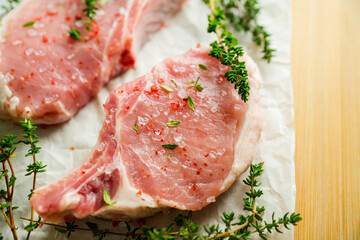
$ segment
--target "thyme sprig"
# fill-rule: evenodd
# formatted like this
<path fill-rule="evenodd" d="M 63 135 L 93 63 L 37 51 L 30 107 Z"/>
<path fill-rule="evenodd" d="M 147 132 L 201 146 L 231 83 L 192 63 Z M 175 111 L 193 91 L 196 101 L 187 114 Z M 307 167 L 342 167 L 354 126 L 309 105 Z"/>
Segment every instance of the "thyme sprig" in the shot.
<path fill-rule="evenodd" d="M 91 31 L 91 27 L 90 26 L 95 20 L 94 18 L 98 9 L 98 7 L 96 7 L 97 1 L 98 0 L 84 0 L 84 4 L 87 6 L 82 10 L 88 18 L 89 19 L 85 21 L 86 30 Z"/>
<path fill-rule="evenodd" d="M 275 213 L 272 214 L 271 221 L 267 222 L 262 219 L 265 212 L 265 207 L 256 205 L 256 200 L 262 196 L 263 192 L 258 188 L 261 184 L 258 179 L 261 175 L 263 171 L 263 163 L 250 165 L 249 176 L 242 182 L 249 187 L 249 191 L 245 193 L 247 197 L 243 199 L 244 201 L 244 210 L 251 213 L 247 215 L 239 214 L 237 217 L 234 212 L 224 212 L 221 217 L 222 225 L 218 224 L 206 224 L 201 227 L 192 221 L 192 211 L 185 215 L 178 215 L 167 227 L 161 228 L 152 227 L 144 225 L 140 227 L 131 227 L 128 222 L 123 222 L 125 226 L 118 232 L 114 232 L 107 229 L 100 229 L 96 223 L 90 222 L 86 222 L 87 228 L 81 228 L 73 222 L 69 222 L 64 225 L 53 224 L 39 221 L 40 224 L 44 224 L 54 226 L 56 230 L 67 235 L 68 238 L 74 232 L 78 230 L 92 232 L 94 237 L 99 240 L 103 240 L 109 235 L 114 235 L 124 237 L 119 239 L 151 240 L 168 239 L 205 240 L 231 240 L 235 239 L 242 240 L 249 239 L 256 234 L 262 239 L 268 239 L 267 233 L 277 232 L 282 233 L 283 228 L 288 229 L 291 225 L 296 226 L 298 222 L 302 220 L 299 214 L 291 213 L 293 214 L 286 213 L 283 217 L 275 218 Z M 29 221 L 31 219 L 22 218 Z"/>
<path fill-rule="evenodd" d="M 258 23 L 258 16 L 260 12 L 260 8 L 258 5 L 258 0 L 220 0 L 219 3 L 222 7 L 224 11 L 224 15 L 226 16 L 230 23 L 236 30 L 240 31 L 249 32 L 252 34 L 252 38 L 253 42 L 262 47 L 263 58 L 269 63 L 274 55 L 275 50 L 271 48 L 271 44 L 269 39 L 270 35 L 263 26 Z"/>
<path fill-rule="evenodd" d="M 6 5 L 2 5 L 1 8 L 5 10 L 5 13 L 7 13 L 13 9 L 14 9 L 14 7 L 21 1 L 19 0 L 7 0 L 7 4 Z"/>
<path fill-rule="evenodd" d="M 36 186 L 36 177 L 38 173 L 45 172 L 45 166 L 36 160 L 36 156 L 40 151 L 41 147 L 36 146 L 40 139 L 33 132 L 38 128 L 33 125 L 30 119 L 25 119 L 24 121 L 20 122 L 23 129 L 24 134 L 22 134 L 23 139 L 19 141 L 14 141 L 18 136 L 11 135 L 7 135 L 2 138 L 0 144 L 0 162 L 3 168 L 0 174 L 0 179 L 5 178 L 5 189 L 0 189 L 0 209 L 7 224 L 12 232 L 14 240 L 18 240 L 17 231 L 14 220 L 13 211 L 19 207 L 13 205 L 14 194 L 16 179 L 14 170 L 12 164 L 11 159 L 16 156 L 15 153 L 16 149 L 15 145 L 20 144 L 28 145 L 30 147 L 25 156 L 26 157 L 32 156 L 33 163 L 27 165 L 26 176 L 34 175 L 32 187 L 28 196 L 30 198 Z M 28 232 L 27 239 L 30 239 L 30 233 L 40 226 L 41 217 L 36 221 L 34 221 L 34 209 L 31 207 L 31 216 L 30 223 L 24 228 Z"/>
<path fill-rule="evenodd" d="M 96 11 L 98 10 L 97 6 L 96 8 L 97 0 L 84 0 L 84 4 L 87 6 L 81 11 L 85 12 L 85 14 L 89 19 L 92 23 L 94 20 L 94 18 L 96 14 Z"/>
<path fill-rule="evenodd" d="M 211 48 L 209 55 L 219 60 L 222 64 L 231 68 L 232 69 L 225 73 L 225 78 L 229 81 L 234 84 L 234 88 L 239 91 L 238 92 L 244 102 L 247 102 L 249 94 L 250 88 L 248 81 L 248 73 L 245 66 L 245 62 L 239 60 L 244 54 L 242 46 L 238 46 L 238 41 L 231 32 L 227 30 L 226 23 L 226 17 L 223 9 L 219 3 L 213 0 L 205 1 L 210 7 L 211 13 L 208 17 L 208 27 L 207 31 L 210 33 L 215 33 L 219 39 L 210 44 Z"/>
<path fill-rule="evenodd" d="M 81 11 L 85 13 L 85 15 L 88 19 L 84 21 L 85 26 L 86 30 L 91 31 L 91 25 L 95 20 L 96 12 L 99 8 L 96 6 L 98 1 L 96 0 L 84 0 L 83 3 L 85 4 L 85 8 Z M 79 40 L 82 41 L 84 40 L 79 30 L 75 29 L 76 28 L 72 28 L 67 32 L 69 33 L 69 37 L 75 40 Z M 103 1 L 99 4 L 103 6 L 106 2 Z"/>
<path fill-rule="evenodd" d="M 46 171 L 45 169 L 46 165 L 44 167 L 42 163 L 36 160 L 36 156 L 40 151 L 41 147 L 38 147 L 37 144 L 39 140 L 38 136 L 33 133 L 38 128 L 33 125 L 30 119 L 26 119 L 20 123 L 22 127 L 24 132 L 25 133 L 21 135 L 26 139 L 21 142 L 30 147 L 25 157 L 32 157 L 33 163 L 29 164 L 27 167 L 25 176 L 33 175 L 33 181 L 32 188 L 29 195 L 28 194 L 28 199 L 30 199 L 33 193 L 36 188 L 36 179 L 38 173 L 42 173 Z M 34 209 L 31 205 L 31 220 L 29 224 L 25 226 L 25 230 L 28 231 L 27 238 L 25 239 L 29 240 L 31 232 L 39 226 L 38 224 L 33 222 L 34 218 Z"/>
<path fill-rule="evenodd" d="M 14 218 L 13 214 L 13 210 L 17 209 L 19 207 L 13 206 L 13 200 L 15 188 L 15 184 L 16 180 L 15 173 L 10 159 L 15 156 L 14 154 L 16 150 L 15 145 L 19 143 L 15 141 L 16 136 L 12 135 L 7 135 L 2 138 L 0 145 L 0 161 L 2 165 L 2 170 L 0 175 L 0 179 L 4 177 L 5 183 L 5 189 L 0 189 L 0 210 L 7 224 L 11 230 L 14 239 L 17 240 L 18 238 L 17 233 L 17 229 Z M 9 177 L 10 172 L 11 176 Z"/>

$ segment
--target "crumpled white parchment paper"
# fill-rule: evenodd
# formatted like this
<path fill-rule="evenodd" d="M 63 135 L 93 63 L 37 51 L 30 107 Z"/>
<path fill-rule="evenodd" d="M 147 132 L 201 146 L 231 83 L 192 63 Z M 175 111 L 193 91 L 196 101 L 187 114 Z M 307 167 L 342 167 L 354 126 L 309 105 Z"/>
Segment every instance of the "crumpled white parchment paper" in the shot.
<path fill-rule="evenodd" d="M 295 144 L 293 120 L 293 100 L 290 58 L 291 30 L 291 0 L 259 0 L 262 9 L 260 21 L 272 35 L 272 45 L 276 50 L 276 55 L 270 65 L 262 60 L 260 49 L 255 46 L 248 35 L 239 35 L 241 42 L 247 51 L 259 65 L 263 78 L 263 86 L 261 92 L 261 98 L 264 115 L 264 126 L 261 139 L 254 162 L 265 162 L 264 166 L 265 170 L 261 178 L 264 194 L 258 202 L 266 207 L 265 219 L 270 219 L 273 211 L 278 218 L 289 211 L 293 213 L 295 206 L 295 189 L 294 152 Z M 208 44 L 216 38 L 206 32 L 208 8 L 199 0 L 189 0 L 185 5 L 180 13 L 168 21 L 163 29 L 152 36 L 150 40 L 143 48 L 138 57 L 135 68 L 125 72 L 105 86 L 98 95 L 71 120 L 63 124 L 41 128 L 37 132 L 41 140 L 39 144 L 42 149 L 37 159 L 48 165 L 46 173 L 38 176 L 37 186 L 39 187 L 56 180 L 82 162 L 95 144 L 104 118 L 102 105 L 111 91 L 121 84 L 135 79 L 150 71 L 153 66 L 166 58 L 184 53 L 198 44 Z M 242 214 L 244 192 L 248 190 L 241 181 L 248 173 L 244 173 L 228 191 L 216 199 L 216 203 L 211 204 L 203 210 L 194 213 L 194 221 L 199 224 L 220 222 L 220 216 L 223 211 L 234 211 Z M 25 169 L 32 159 L 23 157 L 26 150 L 23 146 L 19 148 L 13 162 L 17 176 L 14 204 L 21 207 L 15 211 L 15 216 L 20 239 L 25 239 L 26 233 L 22 228 L 28 223 L 21 220 L 19 216 L 30 217 L 30 207 L 27 200 L 33 177 L 24 177 Z M 57 232 L 52 227 L 44 226 L 32 233 L 32 239 L 67 239 L 64 235 Z M 175 210 L 170 210 L 145 220 L 147 224 L 167 225 L 171 219 L 180 212 Z M 21 128 L 16 124 L 0 120 L 0 137 L 9 134 L 21 135 Z M 13 238 L 2 216 L 0 216 L 0 230 L 4 235 L 4 240 Z M 278 234 L 274 234 L 271 239 L 293 239 L 293 230 Z M 73 233 L 71 239 L 91 239 L 91 232 L 77 232 Z M 98 223 L 100 227 L 116 231 L 112 226 L 111 222 L 99 219 L 90 219 Z M 117 237 L 109 236 L 105 239 L 120 239 Z M 85 221 L 79 221 L 79 225 L 84 225 Z M 0 4 L 6 1 L 1 0 Z M 2 179 L 0 184 L 4 184 Z"/>

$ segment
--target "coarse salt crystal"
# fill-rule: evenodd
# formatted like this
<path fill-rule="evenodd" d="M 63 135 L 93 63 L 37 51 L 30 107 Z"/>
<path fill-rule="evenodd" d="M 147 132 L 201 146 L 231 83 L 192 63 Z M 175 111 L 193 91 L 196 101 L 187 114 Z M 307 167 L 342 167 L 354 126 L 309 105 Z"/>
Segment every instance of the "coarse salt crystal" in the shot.
<path fill-rule="evenodd" d="M 13 43 L 14 47 L 15 46 L 19 45 L 23 43 L 21 40 L 15 40 Z"/>
<path fill-rule="evenodd" d="M 183 99 L 184 98 L 188 96 L 187 92 L 183 89 L 180 89 L 179 93 L 178 91 L 178 96 Z"/>
<path fill-rule="evenodd" d="M 83 22 L 81 21 L 76 21 L 75 24 L 75 26 L 81 28 L 83 26 Z"/>
<path fill-rule="evenodd" d="M 73 53 L 67 56 L 68 61 L 69 60 L 75 57 L 75 54 Z"/>
<path fill-rule="evenodd" d="M 173 136 L 175 141 L 178 142 L 182 141 L 182 134 L 180 133 L 175 133 L 177 134 L 173 134 L 175 135 Z"/>
<path fill-rule="evenodd" d="M 33 29 L 29 29 L 27 32 L 29 36 L 36 36 L 39 34 Z"/>
<path fill-rule="evenodd" d="M 28 57 L 29 56 L 34 52 L 34 49 L 30 48 L 26 50 L 25 53 Z"/>

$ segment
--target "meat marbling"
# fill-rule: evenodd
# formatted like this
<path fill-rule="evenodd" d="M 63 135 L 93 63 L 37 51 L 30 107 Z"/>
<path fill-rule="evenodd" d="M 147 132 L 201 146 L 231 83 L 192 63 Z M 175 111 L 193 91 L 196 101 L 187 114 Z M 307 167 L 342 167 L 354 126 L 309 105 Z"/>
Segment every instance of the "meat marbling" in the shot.
<path fill-rule="evenodd" d="M 208 56 L 207 49 L 199 47 L 181 56 L 170 58 L 154 67 L 150 73 L 136 80 L 121 86 L 111 93 L 105 105 L 106 117 L 97 143 L 92 152 L 82 164 L 59 181 L 36 190 L 31 199 L 32 206 L 47 221 L 58 222 L 94 215 L 102 215 L 116 219 L 145 217 L 164 207 L 171 207 L 186 210 L 198 210 L 215 201 L 216 197 L 229 188 L 239 175 L 246 170 L 252 161 L 262 128 L 262 116 L 259 93 L 261 78 L 256 65 L 248 56 L 244 57 L 248 71 L 251 89 L 249 101 L 244 103 L 231 84 L 223 78 L 227 68 L 220 64 L 218 60 Z M 112 200 L 117 202 L 112 206 L 104 206 L 103 193 L 105 189 L 110 193 Z M 203 91 L 190 87 L 198 77 Z M 163 144 L 177 144 L 177 148 L 173 150 L 162 147 Z M 192 98 L 194 105 L 194 111 L 188 106 L 187 96 Z M 179 125 L 172 127 L 165 125 L 170 121 L 181 121 Z M 174 91 L 168 92 L 159 85 L 170 87 Z M 209 70 L 202 70 L 198 64 L 204 64 Z M 137 122 L 139 135 L 133 128 Z"/>
<path fill-rule="evenodd" d="M 68 120 L 95 95 L 99 92 L 100 88 L 111 78 L 119 74 L 122 70 L 133 66 L 139 49 L 151 33 L 159 29 L 168 17 L 178 11 L 185 0 L 108 0 L 106 4 L 99 8 L 95 17 L 95 22 L 91 25 L 92 31 L 88 33 L 83 24 L 86 19 L 82 10 L 85 6 L 82 0 L 65 0 L 61 1 L 51 0 L 24 0 L 21 4 L 7 15 L 2 21 L 0 51 L 0 118 L 19 121 L 30 117 L 35 123 L 53 124 Z M 71 39 L 68 32 L 70 28 L 79 29 L 85 41 Z M 22 26 L 31 21 L 35 21 L 34 25 L 27 27 Z"/>

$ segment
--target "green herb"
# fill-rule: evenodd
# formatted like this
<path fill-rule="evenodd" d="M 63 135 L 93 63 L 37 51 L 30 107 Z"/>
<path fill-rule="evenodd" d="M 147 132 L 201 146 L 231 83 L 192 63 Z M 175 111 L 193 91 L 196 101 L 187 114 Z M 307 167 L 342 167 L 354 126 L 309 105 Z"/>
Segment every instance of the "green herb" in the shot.
<path fill-rule="evenodd" d="M 107 5 L 106 4 L 108 0 L 101 0 L 100 3 L 101 6 Z"/>
<path fill-rule="evenodd" d="M 94 18 L 96 14 L 96 10 L 98 10 L 97 6 L 96 8 L 97 0 L 84 0 L 84 2 L 86 6 L 82 11 L 86 13 L 85 14 L 89 19 L 85 21 L 84 21 L 86 29 L 89 31 L 91 31 L 91 25 L 95 20 Z M 102 1 L 101 4 L 103 3 Z M 106 1 L 104 4 L 105 5 Z"/>
<path fill-rule="evenodd" d="M 24 175 L 27 176 L 28 176 L 34 173 L 42 173 L 47 171 L 43 169 L 48 165 L 43 166 L 42 162 L 36 162 L 33 164 L 31 164 L 27 166 L 27 174 Z"/>
<path fill-rule="evenodd" d="M 94 20 L 94 18 L 96 14 L 96 10 L 98 10 L 98 8 L 96 6 L 97 0 L 84 0 L 84 2 L 86 6 L 87 7 L 82 10 L 82 11 L 86 13 L 85 14 L 90 20 L 92 23 Z"/>
<path fill-rule="evenodd" d="M 33 222 L 31 222 L 26 226 L 24 228 L 28 233 L 29 236 L 29 233 L 33 231 L 39 227 L 41 222 L 41 217 L 39 217 L 37 221 Z"/>
<path fill-rule="evenodd" d="M 171 157 L 171 153 L 168 154 L 168 159 L 172 158 Z"/>
<path fill-rule="evenodd" d="M 33 163 L 27 166 L 27 172 L 26 176 L 34 175 L 32 184 L 32 188 L 28 197 L 30 198 L 36 186 L 36 177 L 38 173 L 45 172 L 45 166 L 43 166 L 41 162 L 36 161 L 36 156 L 40 151 L 41 148 L 36 145 L 39 141 L 38 136 L 33 133 L 38 128 L 32 124 L 31 120 L 25 119 L 24 121 L 20 122 L 23 129 L 24 134 L 22 134 L 23 140 L 15 142 L 16 135 L 7 135 L 0 141 L 0 162 L 2 165 L 2 171 L 0 171 L 0 179 L 4 178 L 5 180 L 6 189 L 0 189 L 0 210 L 4 217 L 5 221 L 11 230 L 14 239 L 18 239 L 17 234 L 17 228 L 14 220 L 13 211 L 20 207 L 13 206 L 14 193 L 16 181 L 15 173 L 11 161 L 12 158 L 16 156 L 15 152 L 16 150 L 15 145 L 22 143 L 30 147 L 25 157 L 31 156 L 33 160 Z M 29 219 L 30 223 L 24 228 L 28 232 L 27 239 L 29 239 L 31 231 L 37 228 L 41 219 L 34 221 L 34 209 L 31 207 L 31 219 Z"/>
<path fill-rule="evenodd" d="M 36 181 L 37 175 L 38 173 L 42 173 L 46 171 L 45 169 L 46 165 L 44 167 L 42 163 L 43 162 L 39 162 L 36 160 L 36 156 L 40 151 L 41 147 L 38 147 L 37 144 L 39 140 L 38 136 L 34 134 L 34 132 L 37 128 L 37 127 L 33 125 L 30 119 L 26 119 L 20 123 L 22 124 L 21 125 L 25 134 L 21 135 L 26 139 L 20 142 L 30 146 L 28 153 L 24 156 L 26 157 L 31 156 L 33 161 L 33 163 L 27 166 L 26 172 L 25 176 L 29 176 L 33 174 L 33 183 L 32 188 L 30 192 L 30 198 L 32 194 L 36 187 Z M 35 208 L 31 207 L 31 219 L 30 223 L 24 228 L 28 231 L 27 239 L 31 238 L 30 237 L 31 232 L 39 226 L 33 223 L 34 215 L 34 209 Z"/>
<path fill-rule="evenodd" d="M 171 80 L 174 84 L 177 88 L 178 87 L 177 83 L 173 80 Z"/>
<path fill-rule="evenodd" d="M 15 226 L 15 222 L 13 212 L 17 207 L 13 207 L 13 201 L 15 186 L 16 177 L 15 174 L 14 169 L 11 162 L 11 158 L 15 156 L 16 149 L 15 145 L 20 142 L 15 142 L 16 136 L 12 135 L 6 135 L 1 139 L 0 146 L 0 162 L 2 166 L 2 169 L 0 173 L 0 179 L 4 177 L 5 183 L 5 189 L 0 189 L 0 210 L 4 218 L 7 225 L 8 225 L 12 232 L 14 239 L 17 239 L 17 227 Z"/>
<path fill-rule="evenodd" d="M 69 37 L 76 40 L 80 40 L 83 41 L 83 38 L 81 37 L 81 33 L 77 30 L 73 28 L 72 27 L 69 31 Z"/>
<path fill-rule="evenodd" d="M 205 65 L 201 64 L 199 64 L 199 67 L 203 70 L 208 70 L 208 69 Z"/>
<path fill-rule="evenodd" d="M 35 21 L 31 21 L 26 23 L 22 26 L 25 27 L 29 27 L 34 25 L 35 23 Z"/>
<path fill-rule="evenodd" d="M 105 189 L 103 193 L 103 198 L 106 206 L 112 206 L 117 203 L 115 202 L 117 201 L 112 202 L 109 192 Z"/>
<path fill-rule="evenodd" d="M 230 23 L 236 30 L 240 31 L 249 32 L 252 34 L 252 38 L 253 42 L 262 47 L 263 58 L 269 62 L 272 60 L 273 54 L 275 50 L 271 48 L 271 44 L 269 39 L 270 35 L 263 26 L 259 25 L 257 19 L 260 12 L 260 8 L 258 5 L 258 0 L 231 0 L 225 1 L 218 1 L 224 11 L 224 15 L 226 16 Z"/>
<path fill-rule="evenodd" d="M 7 13 L 13 9 L 14 9 L 14 7 L 21 1 L 19 0 L 7 0 L 7 5 L 2 5 L 1 8 L 5 10 L 5 13 Z"/>
<path fill-rule="evenodd" d="M 238 92 L 244 102 L 246 102 L 248 99 L 250 89 L 248 79 L 248 73 L 245 66 L 245 62 L 241 62 L 239 59 L 244 53 L 242 47 L 238 46 L 238 40 L 234 37 L 232 33 L 227 30 L 226 25 L 226 18 L 224 14 L 224 10 L 220 6 L 219 2 L 215 2 L 214 0 L 207 1 L 210 6 L 211 14 L 208 18 L 208 32 L 217 34 L 218 40 L 210 44 L 211 48 L 209 55 L 219 60 L 222 64 L 226 66 L 231 67 L 231 70 L 227 71 L 224 77 L 229 81 L 234 84 L 234 88 L 239 91 Z"/>
<path fill-rule="evenodd" d="M 194 83 L 194 81 L 189 81 L 186 83 L 190 84 Z"/>
<path fill-rule="evenodd" d="M 166 123 L 167 126 L 172 127 L 179 125 L 181 122 L 179 121 L 168 121 L 170 122 Z"/>
<path fill-rule="evenodd" d="M 173 150 L 174 149 L 175 149 L 179 146 L 175 144 L 165 144 L 163 145 L 162 146 L 162 147 Z"/>
<path fill-rule="evenodd" d="M 201 77 L 198 77 L 195 83 L 195 85 L 187 87 L 189 88 L 193 87 L 197 89 L 198 91 L 202 91 L 204 88 L 199 84 L 198 83 L 198 82 L 200 78 Z M 192 80 L 191 83 L 194 83 Z"/>
<path fill-rule="evenodd" d="M 193 110 L 191 111 L 194 111 L 194 103 L 191 97 L 189 95 L 188 98 L 188 103 L 189 107 Z"/>
<path fill-rule="evenodd" d="M 174 92 L 172 91 L 174 90 L 169 87 L 165 85 L 160 85 L 160 87 L 164 90 L 170 92 Z"/>
<path fill-rule="evenodd" d="M 174 239 L 191 240 L 240 240 L 251 239 L 256 234 L 262 239 L 266 240 L 273 231 L 281 233 L 285 229 L 289 229 L 290 225 L 296 226 L 298 222 L 302 220 L 299 214 L 291 213 L 293 214 L 286 213 L 283 217 L 275 218 L 274 212 L 270 221 L 266 221 L 262 218 L 265 212 L 265 207 L 261 206 L 257 206 L 256 201 L 263 194 L 261 190 L 257 189 L 261 184 L 258 179 L 263 171 L 263 163 L 251 165 L 249 176 L 243 182 L 250 188 L 244 199 L 244 210 L 249 211 L 248 215 L 239 214 L 237 217 L 234 212 L 223 212 L 221 218 L 224 228 L 217 224 L 206 224 L 202 226 L 195 224 L 192 219 L 192 211 L 185 215 L 178 215 L 169 226 L 160 229 L 144 225 L 139 228 L 132 228 L 129 223 L 124 222 L 125 228 L 120 232 L 112 232 L 107 229 L 100 229 L 96 223 L 86 222 L 88 229 L 80 228 L 72 223 L 66 223 L 66 225 L 60 225 L 50 224 L 63 233 L 68 233 L 68 238 L 73 231 L 80 230 L 91 231 L 96 239 L 103 239 L 108 235 L 122 236 L 127 239 L 156 240 Z M 41 223 L 49 225 L 49 223 L 41 222 Z"/>
<path fill-rule="evenodd" d="M 93 237 L 97 237 L 98 240 L 101 240 L 105 238 L 106 236 L 110 231 L 107 229 L 103 230 L 99 230 L 99 228 L 97 224 L 95 223 L 90 222 L 86 222 L 86 224 L 91 231 L 92 231 L 93 235 Z"/>
<path fill-rule="evenodd" d="M 195 87 L 198 91 L 202 91 L 203 89 L 203 87 L 198 84 L 196 85 L 195 86 Z"/>
<path fill-rule="evenodd" d="M 138 127 L 137 120 L 136 120 L 134 125 L 133 128 L 137 134 L 139 134 Z"/>
<path fill-rule="evenodd" d="M 55 230 L 56 230 L 61 233 L 66 234 L 67 234 L 67 238 L 68 238 L 72 235 L 70 234 L 76 231 L 74 230 L 77 230 L 79 226 L 74 223 L 76 222 L 70 222 L 72 223 L 67 222 L 66 221 L 65 226 L 55 226 Z M 22 218 L 22 219 L 27 220 L 26 218 Z M 44 224 L 44 222 L 40 222 L 43 224 Z"/>

